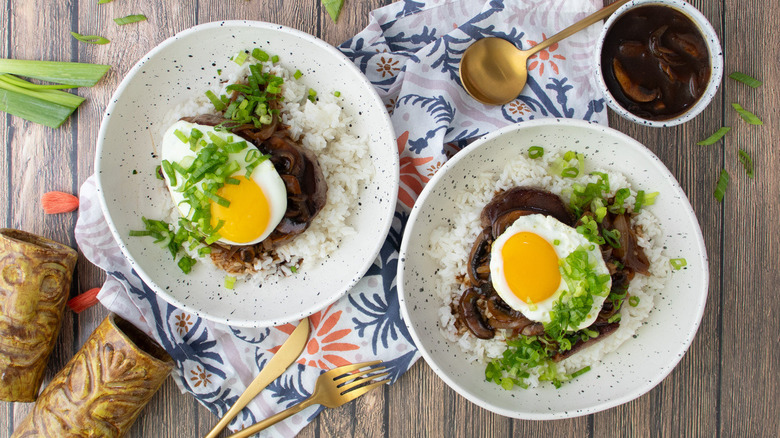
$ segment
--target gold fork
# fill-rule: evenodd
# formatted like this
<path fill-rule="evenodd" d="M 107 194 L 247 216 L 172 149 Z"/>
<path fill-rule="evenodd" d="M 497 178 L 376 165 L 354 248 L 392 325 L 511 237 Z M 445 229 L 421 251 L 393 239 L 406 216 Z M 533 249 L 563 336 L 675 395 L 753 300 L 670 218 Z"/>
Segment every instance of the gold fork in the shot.
<path fill-rule="evenodd" d="M 382 361 L 374 361 L 343 366 L 332 369 L 320 375 L 316 383 L 315 388 L 311 396 L 302 402 L 229 436 L 228 438 L 242 438 L 250 436 L 314 404 L 319 404 L 331 408 L 338 407 L 380 386 L 388 383 L 389 379 L 376 380 L 390 373 L 372 374 L 385 369 L 384 366 L 375 367 Z M 362 368 L 369 368 L 366 370 L 352 373 Z"/>

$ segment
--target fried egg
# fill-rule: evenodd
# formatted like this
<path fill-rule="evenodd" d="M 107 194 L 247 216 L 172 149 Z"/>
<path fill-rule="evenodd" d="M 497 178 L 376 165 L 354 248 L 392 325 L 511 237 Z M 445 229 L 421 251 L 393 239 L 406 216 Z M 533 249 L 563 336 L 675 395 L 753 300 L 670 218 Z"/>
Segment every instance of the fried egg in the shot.
<path fill-rule="evenodd" d="M 270 161 L 266 160 L 259 164 L 252 172 L 250 177 L 246 177 L 248 150 L 257 148 L 247 141 L 247 148 L 239 152 L 228 154 L 228 160 L 238 163 L 239 169 L 229 176 L 238 180 L 239 184 L 226 184 L 215 193 L 229 202 L 229 206 L 223 206 L 215 202 L 211 202 L 211 225 L 216 226 L 221 221 L 225 221 L 218 232 L 221 237 L 218 241 L 234 245 L 250 245 L 260 242 L 269 236 L 283 218 L 287 207 L 287 195 L 284 182 Z M 176 162 L 186 168 L 195 159 L 202 147 L 197 145 L 193 151 L 189 143 L 182 141 L 176 134 L 177 130 L 188 137 L 195 127 L 203 133 L 203 139 L 208 140 L 213 134 L 228 143 L 239 142 L 245 139 L 229 132 L 219 131 L 210 126 L 178 121 L 168 129 L 164 135 L 161 148 L 161 158 L 171 163 Z M 192 211 L 181 190 L 186 180 L 178 173 L 175 187 L 164 171 L 163 174 L 172 199 L 182 216 L 189 219 Z"/>
<path fill-rule="evenodd" d="M 561 261 L 578 249 L 583 248 L 587 250 L 590 272 L 595 275 L 610 275 L 604 262 L 598 245 L 593 244 L 575 230 L 552 217 L 539 214 L 534 214 L 520 217 L 495 240 L 491 249 L 490 271 L 493 286 L 499 296 L 512 308 L 523 313 L 528 319 L 546 324 L 550 322 L 554 303 L 563 295 L 566 302 L 574 293 L 583 294 L 583 288 L 564 294 L 571 286 L 572 280 L 561 266 Z M 609 292 L 611 280 L 596 291 L 587 291 L 594 299 L 585 319 L 575 327 L 569 326 L 569 330 L 579 330 L 590 326 L 595 320 Z"/>

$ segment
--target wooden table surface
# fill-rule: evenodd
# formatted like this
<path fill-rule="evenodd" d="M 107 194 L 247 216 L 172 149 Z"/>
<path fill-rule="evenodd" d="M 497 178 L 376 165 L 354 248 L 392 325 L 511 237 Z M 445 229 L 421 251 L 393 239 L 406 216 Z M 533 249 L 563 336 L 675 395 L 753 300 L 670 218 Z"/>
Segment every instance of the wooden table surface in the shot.
<path fill-rule="evenodd" d="M 765 81 L 758 91 L 726 78 L 713 102 L 700 116 L 678 128 L 647 129 L 610 115 L 610 125 L 638 139 L 662 159 L 687 193 L 702 228 L 710 261 L 710 290 L 704 317 L 691 348 L 669 377 L 647 394 L 627 404 L 597 414 L 566 420 L 539 422 L 507 419 L 478 407 L 448 388 L 422 360 L 396 383 L 338 409 L 325 411 L 300 433 L 302 437 L 447 436 L 667 436 L 780 437 L 780 271 L 777 267 L 780 245 L 780 151 L 780 86 L 780 43 L 775 24 L 780 11 L 780 1 L 700 0 L 691 2 L 711 21 L 723 43 L 726 73 L 742 71 Z M 0 11 L 0 58 L 93 62 L 113 66 L 98 87 L 78 90 L 87 100 L 61 128 L 53 130 L 1 113 L 0 141 L 5 146 L 0 165 L 0 216 L 5 227 L 24 229 L 75 246 L 73 232 L 77 214 L 44 215 L 38 199 L 50 189 L 74 193 L 93 170 L 95 143 L 102 115 L 112 93 L 131 66 L 150 49 L 168 37 L 195 24 L 224 19 L 253 19 L 283 24 L 315 35 L 335 45 L 354 35 L 368 23 L 368 11 L 390 2 L 386 0 L 348 0 L 337 24 L 332 22 L 318 0 L 207 0 L 134 2 L 119 0 L 100 6 L 96 0 L 6 0 Z M 218 420 L 189 395 L 181 394 L 170 378 L 131 429 L 129 437 L 202 436 Z M 60 337 L 49 362 L 46 383 L 72 357 L 107 312 L 98 305 L 79 315 L 67 312 Z M 8 437 L 30 410 L 32 404 L 0 403 L 0 437 Z M 105 275 L 81 256 L 72 293 L 101 286 Z M 724 167 L 732 176 L 724 203 L 717 202 L 712 195 L 719 173 Z M 764 126 L 751 126 L 742 121 L 730 105 L 736 101 L 763 118 Z M 105 35 L 112 43 L 102 46 L 77 43 L 68 32 Z M 712 146 L 696 146 L 697 142 L 724 125 L 734 127 L 724 140 Z M 755 179 L 748 179 L 736 155 L 741 148 L 749 152 L 756 167 Z M 145 14 L 149 21 L 118 28 L 111 19 L 135 13 Z"/>

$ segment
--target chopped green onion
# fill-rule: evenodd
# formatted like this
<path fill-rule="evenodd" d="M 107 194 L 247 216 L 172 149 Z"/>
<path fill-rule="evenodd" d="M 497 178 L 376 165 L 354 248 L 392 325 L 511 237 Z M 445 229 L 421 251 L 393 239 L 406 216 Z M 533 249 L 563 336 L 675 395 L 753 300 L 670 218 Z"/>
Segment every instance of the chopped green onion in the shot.
<path fill-rule="evenodd" d="M 340 97 L 341 95 L 340 91 L 336 91 L 332 94 L 336 97 Z"/>
<path fill-rule="evenodd" d="M 317 92 L 313 89 L 310 88 L 308 91 L 308 98 L 311 102 L 315 102 L 316 96 L 317 96 Z"/>
<path fill-rule="evenodd" d="M 218 195 L 210 193 L 211 192 L 204 192 L 206 196 L 207 197 L 218 204 L 219 205 L 226 208 L 230 206 L 230 201 Z"/>
<path fill-rule="evenodd" d="M 191 272 L 192 266 L 196 264 L 196 260 L 193 258 L 189 256 L 184 256 L 177 263 L 180 268 L 185 274 L 189 274 Z"/>
<path fill-rule="evenodd" d="M 561 176 L 565 178 L 574 178 L 578 176 L 579 174 L 579 169 L 575 167 L 567 167 L 561 172 Z"/>
<path fill-rule="evenodd" d="M 153 232 L 146 230 L 139 231 L 133 230 L 129 231 L 129 236 L 134 237 L 151 236 Z"/>
<path fill-rule="evenodd" d="M 622 318 L 621 314 L 620 313 L 616 313 L 609 318 L 608 318 L 607 322 L 610 323 L 619 322 Z"/>
<path fill-rule="evenodd" d="M 298 80 L 299 79 L 301 78 L 303 74 L 302 73 L 300 70 L 296 70 L 296 72 L 294 74 L 294 79 Z"/>
<path fill-rule="evenodd" d="M 155 175 L 157 179 L 162 180 L 164 179 L 162 172 L 162 167 L 163 166 L 159 165 L 155 168 Z"/>
<path fill-rule="evenodd" d="M 274 63 L 277 63 L 279 61 L 279 57 L 278 55 L 274 55 L 271 57 L 271 61 Z"/>
<path fill-rule="evenodd" d="M 205 242 L 207 245 L 211 245 L 212 244 L 221 238 L 221 235 L 218 233 L 214 233 L 205 240 Z"/>
<path fill-rule="evenodd" d="M 604 238 L 605 242 L 615 249 L 617 249 L 621 247 L 620 243 L 620 239 L 621 235 L 620 231 L 616 229 L 614 230 L 607 230 L 605 227 L 602 231 L 602 235 Z"/>
<path fill-rule="evenodd" d="M 559 243 L 561 243 L 559 239 L 555 239 L 553 243 L 555 243 L 553 244 L 556 245 L 556 246 L 561 244 Z"/>
<path fill-rule="evenodd" d="M 242 51 L 243 52 L 238 53 L 233 59 L 234 62 L 239 65 L 243 65 L 247 58 L 248 58 L 248 54 L 246 52 Z"/>
<path fill-rule="evenodd" d="M 110 43 L 110 41 L 104 37 L 97 35 L 82 35 L 76 32 L 70 32 L 71 35 L 77 40 L 81 42 L 92 44 L 102 45 Z"/>
<path fill-rule="evenodd" d="M 638 306 L 640 302 L 640 298 L 636 296 L 630 296 L 628 301 L 630 306 L 632 307 L 636 307 Z"/>
<path fill-rule="evenodd" d="M 225 108 L 225 104 L 219 99 L 217 97 L 213 91 L 209 90 L 204 93 L 214 106 L 217 111 L 223 111 Z"/>
<path fill-rule="evenodd" d="M 184 133 L 177 129 L 174 131 L 174 135 L 183 143 L 189 143 L 190 139 Z"/>
<path fill-rule="evenodd" d="M 198 254 L 201 258 L 202 257 L 211 253 L 211 251 L 212 251 L 210 247 L 205 246 L 198 249 Z"/>
<path fill-rule="evenodd" d="M 590 365 L 585 367 L 580 369 L 571 374 L 571 376 L 570 376 L 572 379 L 584 374 L 590 371 L 591 369 Z"/>
<path fill-rule="evenodd" d="M 104 4 L 112 2 L 114 0 L 98 0 L 98 4 Z"/>
<path fill-rule="evenodd" d="M 528 151 L 529 158 L 533 159 L 537 159 L 543 157 L 544 153 L 544 148 L 540 146 L 531 146 Z"/>
<path fill-rule="evenodd" d="M 715 198 L 720 202 L 723 200 L 728 184 L 730 178 L 728 173 L 724 168 L 720 174 L 714 193 Z"/>
<path fill-rule="evenodd" d="M 325 9 L 335 24 L 339 16 L 345 0 L 321 0 L 322 4 L 325 8 Z"/>
<path fill-rule="evenodd" d="M 741 148 L 738 152 L 738 156 L 739 160 L 742 164 L 746 171 L 747 176 L 750 178 L 754 178 L 754 169 L 752 160 L 749 154 Z"/>
<path fill-rule="evenodd" d="M 177 186 L 177 178 L 175 173 L 171 164 L 168 160 L 162 160 L 162 168 L 169 180 L 172 187 Z"/>
<path fill-rule="evenodd" d="M 259 61 L 264 62 L 268 61 L 270 57 L 266 52 L 258 48 L 255 48 L 252 52 L 252 56 Z"/>
<path fill-rule="evenodd" d="M 698 142 L 697 145 L 705 146 L 714 144 L 728 133 L 732 129 L 729 127 L 721 127 L 713 134 L 707 138 L 703 140 Z"/>
<path fill-rule="evenodd" d="M 130 15 L 123 17 L 118 18 L 114 18 L 115 23 L 118 25 L 124 25 L 148 20 L 146 16 L 141 14 L 133 14 L 135 15 Z"/>
<path fill-rule="evenodd" d="M 682 269 L 683 267 L 687 266 L 687 260 L 684 258 L 672 258 L 674 259 L 670 259 L 670 263 L 673 269 L 678 270 Z"/>
<path fill-rule="evenodd" d="M 748 123 L 754 125 L 763 125 L 763 122 L 754 114 L 744 109 L 740 104 L 736 103 L 732 103 L 732 107 L 737 111 L 740 117 Z"/>
<path fill-rule="evenodd" d="M 729 78 L 736 80 L 745 84 L 752 88 L 757 88 L 761 86 L 762 82 L 746 74 L 739 72 L 734 72 L 729 75 Z"/>
<path fill-rule="evenodd" d="M 295 266 L 291 266 L 290 268 L 291 272 L 295 274 L 296 273 L 298 272 L 298 268 Z"/>
<path fill-rule="evenodd" d="M 236 281 L 236 277 L 231 276 L 226 274 L 224 282 L 224 287 L 231 290 L 235 288 L 234 287 Z"/>

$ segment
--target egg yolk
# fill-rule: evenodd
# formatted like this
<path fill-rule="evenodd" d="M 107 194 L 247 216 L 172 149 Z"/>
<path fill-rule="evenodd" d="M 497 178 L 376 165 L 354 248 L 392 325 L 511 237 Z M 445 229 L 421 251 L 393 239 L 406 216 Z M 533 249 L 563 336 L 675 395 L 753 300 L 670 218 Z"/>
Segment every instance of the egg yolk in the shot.
<path fill-rule="evenodd" d="M 520 232 L 508 238 L 501 250 L 504 267 L 504 276 L 511 291 L 523 302 L 537 303 L 543 301 L 553 295 L 559 286 L 561 279 L 557 255 L 554 249 L 547 240 L 534 233 L 528 232 Z"/>
<path fill-rule="evenodd" d="M 238 177 L 240 185 L 226 184 L 217 191 L 217 195 L 228 200 L 230 204 L 227 208 L 213 202 L 211 206 L 212 226 L 216 226 L 221 219 L 225 222 L 218 232 L 222 238 L 238 243 L 245 243 L 256 239 L 263 234 L 269 224 L 271 214 L 269 202 L 262 189 L 255 181 L 245 177 Z"/>

